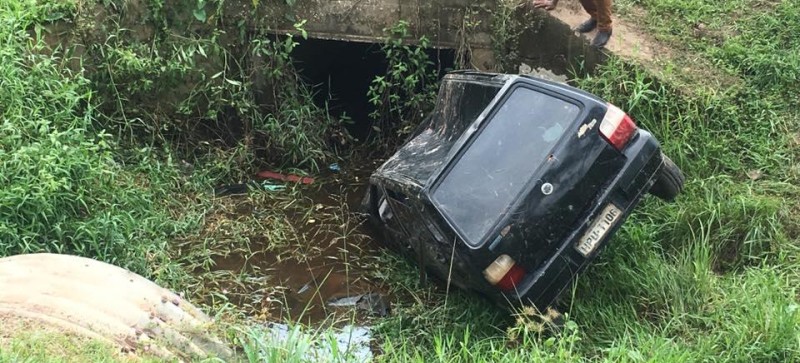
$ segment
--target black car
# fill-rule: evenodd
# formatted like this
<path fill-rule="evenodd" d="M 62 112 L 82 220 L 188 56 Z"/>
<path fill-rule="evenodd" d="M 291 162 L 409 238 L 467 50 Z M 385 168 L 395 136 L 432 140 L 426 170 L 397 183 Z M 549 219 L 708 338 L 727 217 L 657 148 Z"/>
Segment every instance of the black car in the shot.
<path fill-rule="evenodd" d="M 408 254 L 428 272 L 465 289 L 475 290 L 506 306 L 534 304 L 539 310 L 548 307 L 603 247 L 647 192 L 671 202 L 682 189 L 684 178 L 677 166 L 661 152 L 659 142 L 648 132 L 639 128 L 625 112 L 595 96 L 572 87 L 526 76 L 460 71 L 444 76 L 435 109 L 408 141 L 371 176 L 369 189 L 363 203 L 371 223 L 381 231 L 385 241 Z"/>

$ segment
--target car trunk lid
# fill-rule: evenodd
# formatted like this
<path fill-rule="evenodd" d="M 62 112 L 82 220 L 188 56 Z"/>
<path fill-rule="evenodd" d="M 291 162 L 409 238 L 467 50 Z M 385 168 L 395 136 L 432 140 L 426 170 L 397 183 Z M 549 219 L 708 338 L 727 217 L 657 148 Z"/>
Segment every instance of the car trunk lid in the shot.
<path fill-rule="evenodd" d="M 501 222 L 510 218 L 513 212 L 519 209 L 520 200 L 529 194 L 528 190 L 540 182 L 544 174 L 552 171 L 553 150 L 564 147 L 566 135 L 576 127 L 576 119 L 583 115 L 584 105 L 526 87 L 518 87 L 509 92 L 459 151 L 432 189 L 431 200 L 450 225 L 470 247 L 479 248 L 499 226 Z"/>

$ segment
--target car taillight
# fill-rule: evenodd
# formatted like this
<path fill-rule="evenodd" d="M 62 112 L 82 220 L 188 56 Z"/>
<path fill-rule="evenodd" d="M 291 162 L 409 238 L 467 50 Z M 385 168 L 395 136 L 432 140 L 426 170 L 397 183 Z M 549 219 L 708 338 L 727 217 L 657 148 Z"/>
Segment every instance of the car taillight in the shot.
<path fill-rule="evenodd" d="M 622 150 L 636 131 L 637 127 L 631 118 L 627 114 L 617 107 L 611 104 L 608 104 L 608 109 L 599 127 L 599 131 L 605 138 L 609 142 L 618 150 Z"/>
<path fill-rule="evenodd" d="M 518 266 L 510 256 L 504 254 L 500 256 L 484 270 L 484 275 L 488 282 L 493 285 L 504 291 L 512 291 L 524 277 L 526 273 L 522 268 Z"/>

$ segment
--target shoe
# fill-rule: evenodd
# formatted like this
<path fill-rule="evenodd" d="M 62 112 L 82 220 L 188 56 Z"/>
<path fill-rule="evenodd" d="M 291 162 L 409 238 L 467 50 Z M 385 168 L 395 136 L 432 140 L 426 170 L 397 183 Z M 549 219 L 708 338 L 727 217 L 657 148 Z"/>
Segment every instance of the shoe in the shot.
<path fill-rule="evenodd" d="M 575 28 L 575 32 L 576 31 L 580 33 L 586 33 L 590 32 L 596 28 L 597 24 L 597 23 L 596 19 L 592 18 L 590 18 L 590 19 L 582 23 Z"/>
<path fill-rule="evenodd" d="M 605 46 L 608 42 L 612 34 L 612 33 L 611 29 L 607 31 L 598 31 L 591 43 L 591 46 L 598 48 L 601 48 Z"/>

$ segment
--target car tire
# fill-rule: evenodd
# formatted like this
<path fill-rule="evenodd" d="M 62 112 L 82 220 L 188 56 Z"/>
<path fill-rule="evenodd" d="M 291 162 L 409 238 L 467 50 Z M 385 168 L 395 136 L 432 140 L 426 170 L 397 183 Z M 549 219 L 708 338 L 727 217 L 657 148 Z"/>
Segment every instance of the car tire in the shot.
<path fill-rule="evenodd" d="M 667 156 L 662 153 L 663 164 L 657 173 L 654 184 L 650 187 L 650 193 L 655 196 L 665 201 L 672 202 L 682 190 L 685 181 L 685 177 L 679 167 Z"/>

